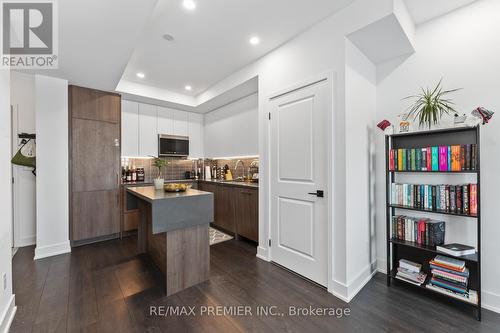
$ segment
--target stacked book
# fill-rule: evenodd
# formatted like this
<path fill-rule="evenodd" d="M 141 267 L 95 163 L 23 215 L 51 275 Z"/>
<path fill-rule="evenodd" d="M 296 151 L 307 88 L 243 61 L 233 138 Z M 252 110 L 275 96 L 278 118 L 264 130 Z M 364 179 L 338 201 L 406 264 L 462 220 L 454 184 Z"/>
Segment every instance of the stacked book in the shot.
<path fill-rule="evenodd" d="M 439 146 L 405 149 L 391 149 L 389 153 L 389 171 L 438 171 L 442 172 L 459 171 L 466 171 L 477 170 L 477 146 L 474 144 L 467 144 L 463 145 Z"/>
<path fill-rule="evenodd" d="M 422 245 L 433 246 L 443 245 L 445 238 L 445 222 L 441 221 L 424 218 L 415 218 L 402 215 L 393 216 L 392 225 L 392 238 L 394 239 L 412 242 Z"/>
<path fill-rule="evenodd" d="M 436 250 L 447 254 L 450 255 L 458 257 L 463 256 L 471 255 L 476 253 L 476 251 L 474 247 L 457 243 L 451 243 L 453 244 L 449 244 L 437 246 Z"/>
<path fill-rule="evenodd" d="M 478 205 L 478 191 L 477 184 L 451 185 L 436 185 L 414 184 L 409 184 L 391 183 L 391 204 L 413 208 L 454 213 L 469 215 L 477 215 Z"/>
<path fill-rule="evenodd" d="M 438 255 L 429 262 L 432 277 L 426 287 L 443 294 L 475 304 L 477 303 L 477 292 L 473 290 L 468 289 L 469 270 L 465 266 L 465 261 L 455 259 L 444 256 Z"/>
<path fill-rule="evenodd" d="M 422 266 L 420 264 L 404 259 L 399 259 L 399 266 L 395 278 L 409 283 L 414 285 L 421 286 L 425 281 L 427 275 L 421 271 Z"/>

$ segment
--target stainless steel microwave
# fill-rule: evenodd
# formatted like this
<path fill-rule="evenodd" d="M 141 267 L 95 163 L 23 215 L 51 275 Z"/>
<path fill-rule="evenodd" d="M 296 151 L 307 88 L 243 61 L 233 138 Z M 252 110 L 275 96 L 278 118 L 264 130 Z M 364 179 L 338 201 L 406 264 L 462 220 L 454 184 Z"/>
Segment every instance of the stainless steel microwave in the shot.
<path fill-rule="evenodd" d="M 166 135 L 160 134 L 158 142 L 158 148 L 159 156 L 166 157 L 170 157 L 174 156 L 181 157 L 185 157 L 189 156 L 189 137 L 183 136 Z"/>

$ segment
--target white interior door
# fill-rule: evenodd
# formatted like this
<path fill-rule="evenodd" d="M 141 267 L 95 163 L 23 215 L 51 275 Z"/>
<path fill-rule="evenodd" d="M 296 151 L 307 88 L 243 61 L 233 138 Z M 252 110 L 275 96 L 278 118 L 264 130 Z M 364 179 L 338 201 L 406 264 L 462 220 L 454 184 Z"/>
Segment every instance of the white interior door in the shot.
<path fill-rule="evenodd" d="M 326 286 L 328 277 L 327 253 L 328 245 L 327 231 L 328 209 L 327 201 L 328 191 L 328 166 L 327 121 L 331 106 L 331 94 L 328 90 L 329 82 L 325 80 L 285 94 L 271 100 L 271 154 L 270 158 L 271 168 L 271 216 L 272 260 L 277 263 L 319 284 Z M 320 196 L 318 191 L 323 191 L 324 197 Z"/>

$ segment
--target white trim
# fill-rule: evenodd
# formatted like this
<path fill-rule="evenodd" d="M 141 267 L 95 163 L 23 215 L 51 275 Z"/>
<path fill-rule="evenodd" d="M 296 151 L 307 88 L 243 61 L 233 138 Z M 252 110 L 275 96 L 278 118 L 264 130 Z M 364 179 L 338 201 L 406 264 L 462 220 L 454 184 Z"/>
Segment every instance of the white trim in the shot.
<path fill-rule="evenodd" d="M 69 240 L 58 244 L 49 245 L 41 247 L 36 246 L 35 250 L 35 253 L 34 260 L 36 260 L 44 258 L 71 252 L 71 248 Z"/>
<path fill-rule="evenodd" d="M 500 313 L 500 295 L 492 292 L 486 291 L 483 290 L 481 294 L 482 300 L 481 299 L 482 304 L 482 308 L 498 313 Z"/>
<path fill-rule="evenodd" d="M 267 249 L 260 246 L 259 245 L 257 249 L 257 253 L 256 255 L 258 258 L 268 262 L 270 262 Z"/>
<path fill-rule="evenodd" d="M 386 260 L 385 258 L 383 259 L 377 259 L 377 270 L 382 273 L 385 274 L 387 274 L 387 269 Z"/>
<path fill-rule="evenodd" d="M 348 293 L 348 286 L 345 284 L 341 282 L 332 279 L 331 284 L 331 289 L 329 286 L 328 291 L 336 297 L 347 303 L 351 300 L 347 297 Z"/>
<path fill-rule="evenodd" d="M 375 269 L 372 270 L 375 264 L 375 260 L 374 262 L 366 267 L 359 273 L 357 277 L 348 283 L 347 297 L 349 303 L 363 288 L 373 277 L 378 271 Z"/>
<path fill-rule="evenodd" d="M 270 110 L 271 101 L 276 98 L 305 87 L 320 83 L 326 83 L 329 87 L 329 109 L 326 116 L 328 126 L 327 131 L 327 143 L 328 159 L 327 182 L 325 188 L 327 204 L 327 221 L 328 234 L 327 241 L 327 291 L 342 299 L 342 293 L 338 293 L 335 287 L 336 281 L 333 281 L 333 271 L 334 267 L 333 262 L 333 197 L 332 192 L 334 188 L 333 179 L 333 155 L 334 139 L 333 132 L 334 119 L 333 115 L 336 107 L 336 75 L 333 70 L 329 70 L 318 75 L 312 76 L 305 80 L 298 82 L 283 89 L 278 90 L 265 97 L 263 107 L 264 115 L 266 118 Z M 260 150 L 259 155 L 266 160 L 266 169 L 261 172 L 261 188 L 267 190 L 267 204 L 265 213 L 266 221 L 259 221 L 259 226 L 260 230 L 267 230 L 269 238 L 265 240 L 264 246 L 259 246 L 258 252 L 257 256 L 265 260 L 263 257 L 267 249 L 267 261 L 272 261 L 272 248 L 267 247 L 269 239 L 273 239 L 271 229 L 271 190 L 270 169 L 270 153 L 271 149 L 270 144 L 270 122 L 266 120 L 265 127 L 261 133 L 266 133 L 264 139 L 264 144 L 267 148 L 267 154 Z"/>
<path fill-rule="evenodd" d="M 373 266 L 375 263 L 374 261 L 372 264 L 365 267 L 357 276 L 357 277 L 347 284 L 334 280 L 332 282 L 332 289 L 327 290 L 335 296 L 340 299 L 348 303 L 358 294 L 373 277 L 378 271 L 376 269 L 371 271 Z"/>
<path fill-rule="evenodd" d="M 15 295 L 12 295 L 10 301 L 3 314 L 2 315 L 0 322 L 0 333 L 8 333 L 11 325 L 15 316 L 17 310 L 17 306 L 15 304 Z"/>

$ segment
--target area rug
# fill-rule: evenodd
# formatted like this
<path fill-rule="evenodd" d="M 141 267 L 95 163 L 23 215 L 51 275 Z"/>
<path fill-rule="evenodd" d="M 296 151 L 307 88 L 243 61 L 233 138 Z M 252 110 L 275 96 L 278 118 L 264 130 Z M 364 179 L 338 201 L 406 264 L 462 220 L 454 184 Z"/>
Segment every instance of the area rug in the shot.
<path fill-rule="evenodd" d="M 210 245 L 214 245 L 219 243 L 233 239 L 233 237 L 218 230 L 214 228 L 210 227 L 209 229 Z"/>

